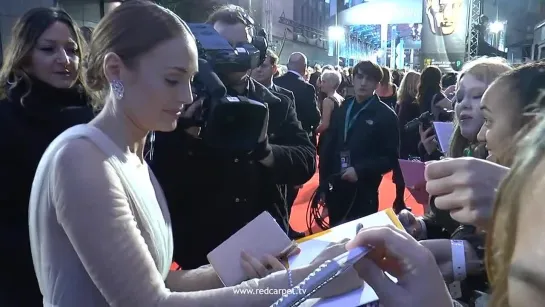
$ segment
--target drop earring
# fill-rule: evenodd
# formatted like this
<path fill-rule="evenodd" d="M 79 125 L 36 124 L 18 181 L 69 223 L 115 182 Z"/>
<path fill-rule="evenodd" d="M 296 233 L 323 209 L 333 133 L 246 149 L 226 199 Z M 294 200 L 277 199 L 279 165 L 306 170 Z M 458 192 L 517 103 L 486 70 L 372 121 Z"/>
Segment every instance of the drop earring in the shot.
<path fill-rule="evenodd" d="M 123 83 L 119 80 L 116 79 L 110 82 L 111 89 L 114 95 L 117 100 L 121 100 L 123 98 L 124 94 L 124 88 Z"/>

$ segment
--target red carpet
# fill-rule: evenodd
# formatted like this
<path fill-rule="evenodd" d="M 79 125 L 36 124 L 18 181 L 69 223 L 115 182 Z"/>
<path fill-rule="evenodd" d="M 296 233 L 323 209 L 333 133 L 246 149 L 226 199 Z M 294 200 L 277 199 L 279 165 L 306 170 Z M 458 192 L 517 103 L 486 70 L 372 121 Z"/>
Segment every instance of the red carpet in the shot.
<path fill-rule="evenodd" d="M 294 230 L 303 232 L 307 232 L 306 218 L 306 214 L 309 201 L 318 185 L 318 174 L 315 174 L 311 180 L 305 184 L 300 191 L 292 209 L 290 223 Z M 391 207 L 395 198 L 395 185 L 392 181 L 392 176 L 390 172 L 384 176 L 379 189 L 379 201 L 380 211 Z M 408 207 L 412 207 L 413 212 L 417 215 L 423 215 L 423 209 L 422 205 L 418 204 L 407 190 L 405 192 L 405 201 Z M 313 225 L 313 231 L 318 231 L 317 226 Z"/>
<path fill-rule="evenodd" d="M 319 182 L 317 173 L 303 187 L 300 191 L 292 209 L 290 223 L 294 230 L 308 233 L 306 222 L 306 214 L 309 201 Z M 392 177 L 391 172 L 385 175 L 379 188 L 379 210 L 383 210 L 391 207 L 395 198 L 395 185 L 392 181 Z M 417 215 L 423 215 L 423 209 L 422 205 L 418 204 L 407 190 L 405 192 L 405 201 L 408 207 L 412 207 L 412 212 Z M 319 228 L 314 224 L 312 228 L 314 232 L 318 232 Z M 173 270 L 179 267 L 175 263 L 171 266 Z"/>

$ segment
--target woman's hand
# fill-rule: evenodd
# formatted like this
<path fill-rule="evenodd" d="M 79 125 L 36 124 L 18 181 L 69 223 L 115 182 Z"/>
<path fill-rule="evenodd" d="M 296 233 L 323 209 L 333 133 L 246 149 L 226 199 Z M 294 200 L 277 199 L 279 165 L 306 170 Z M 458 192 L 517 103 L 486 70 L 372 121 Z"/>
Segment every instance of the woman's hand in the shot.
<path fill-rule="evenodd" d="M 432 263 L 436 260 L 430 251 L 408 234 L 392 226 L 366 228 L 360 231 L 354 239 L 347 243 L 347 250 L 360 246 L 374 246 L 373 250 L 364 258 L 359 261 L 354 267 L 361 277 L 372 287 L 379 298 L 382 306 L 387 307 L 452 307 L 452 300 L 444 282 L 439 268 Z M 397 278 L 398 282 L 394 283 L 386 274 L 386 272 Z"/>
<path fill-rule="evenodd" d="M 417 239 L 422 237 L 424 231 L 421 224 L 417 219 L 417 218 L 414 214 L 407 210 L 403 210 L 398 214 L 398 218 L 404 227 L 405 229 L 412 237 Z"/>
<path fill-rule="evenodd" d="M 451 240 L 447 239 L 438 239 L 434 240 L 423 240 L 419 242 L 424 246 L 429 249 L 432 254 L 434 255 L 436 263 L 439 267 L 442 274 L 446 282 L 450 283 L 454 281 L 454 274 L 452 260 L 452 253 Z M 476 274 L 480 271 L 482 262 L 473 248 L 467 241 L 464 241 L 464 246 L 466 269 L 468 275 Z"/>
<path fill-rule="evenodd" d="M 438 149 L 438 143 L 435 134 L 433 134 L 433 127 L 429 127 L 428 129 L 424 130 L 422 124 L 420 124 L 419 127 L 420 140 L 425 149 L 429 156 L 430 155 Z"/>
<path fill-rule="evenodd" d="M 452 218 L 461 223 L 481 227 L 486 227 L 492 216 L 493 206 L 496 195 L 496 191 L 500 183 L 509 171 L 509 168 L 481 159 L 471 158 L 466 158 L 446 159 L 426 164 L 425 175 L 427 182 L 426 188 L 429 194 L 435 196 L 435 204 L 438 209 L 449 211 Z"/>
<path fill-rule="evenodd" d="M 327 260 L 333 259 L 334 258 L 346 252 L 347 251 L 346 247 L 346 243 L 350 240 L 349 239 L 345 239 L 340 242 L 336 243 L 332 243 L 317 256 L 310 264 L 312 266 L 316 265 L 317 266 L 321 265 L 323 263 Z"/>
<path fill-rule="evenodd" d="M 361 288 L 364 284 L 363 282 L 355 270 L 348 270 L 333 280 L 315 294 L 315 297 L 326 298 L 332 297 L 347 293 L 356 289 Z M 310 263 L 310 267 L 316 268 L 327 260 L 329 260 L 341 255 L 347 251 L 345 244 L 351 240 L 349 238 L 337 243 L 332 243 L 324 250 Z"/>
<path fill-rule="evenodd" d="M 261 278 L 268 276 L 268 275 L 278 271 L 286 270 L 286 267 L 282 264 L 280 260 L 275 257 L 271 255 L 266 255 L 261 261 L 243 251 L 241 254 L 241 265 L 248 279 Z"/>

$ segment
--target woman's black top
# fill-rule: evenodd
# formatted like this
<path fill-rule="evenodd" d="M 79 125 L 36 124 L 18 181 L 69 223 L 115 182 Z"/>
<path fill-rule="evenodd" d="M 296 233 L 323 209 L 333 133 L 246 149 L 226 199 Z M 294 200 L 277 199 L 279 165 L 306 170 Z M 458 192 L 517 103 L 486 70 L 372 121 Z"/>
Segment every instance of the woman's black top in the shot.
<path fill-rule="evenodd" d="M 420 116 L 420 110 L 418 104 L 413 100 L 402 101 L 398 104 L 395 105 L 395 111 L 398 116 L 398 120 L 400 135 L 400 159 L 408 159 L 409 156 L 418 157 L 419 155 L 418 147 L 420 140 L 420 136 L 418 130 L 408 131 L 405 129 L 405 125 L 412 120 Z"/>
<path fill-rule="evenodd" d="M 392 86 L 392 95 L 388 96 L 379 96 L 379 99 L 384 103 L 394 110 L 395 110 L 397 102 L 397 93 L 398 89 L 396 85 L 394 83 Z"/>
<path fill-rule="evenodd" d="M 334 112 L 338 110 L 340 107 L 340 103 L 337 99 L 337 98 L 333 96 L 326 97 L 332 100 L 334 107 L 331 113 L 330 118 L 330 128 L 331 126 L 331 120 L 332 122 Z M 318 140 L 318 145 L 317 152 L 318 150 L 318 155 L 320 155 L 320 146 L 319 146 L 322 140 L 324 139 L 327 132 L 327 130 L 320 133 Z M 323 115 L 323 111 L 321 108 L 320 111 Z"/>
<path fill-rule="evenodd" d="M 79 86 L 68 89 L 58 89 L 33 78 L 30 93 L 24 97 L 28 90 L 27 83 L 21 82 L 10 90 L 6 84 L 7 98 L 0 100 L 0 130 L 3 135 L 0 142 L 0 172 L 1 176 L 0 191 L 0 202 L 3 208 L 0 218 L 0 240 L 3 251 L 3 268 L 0 280 L 0 306 L 42 306 L 42 298 L 34 272 L 29 242 L 28 209 L 31 188 L 36 169 L 43 154 L 48 146 L 58 135 L 71 126 L 88 122 L 94 117 L 93 110 Z"/>

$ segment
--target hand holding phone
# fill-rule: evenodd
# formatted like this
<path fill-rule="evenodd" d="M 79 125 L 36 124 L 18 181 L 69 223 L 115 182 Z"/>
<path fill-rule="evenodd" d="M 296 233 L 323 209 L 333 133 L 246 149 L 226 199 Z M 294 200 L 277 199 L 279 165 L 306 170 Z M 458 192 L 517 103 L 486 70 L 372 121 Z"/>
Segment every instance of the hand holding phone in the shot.
<path fill-rule="evenodd" d="M 425 149 L 428 154 L 431 154 L 436 151 L 438 147 L 438 143 L 433 126 L 429 126 L 429 127 L 425 129 L 423 124 L 422 123 L 419 127 L 420 138 L 421 142 Z"/>

